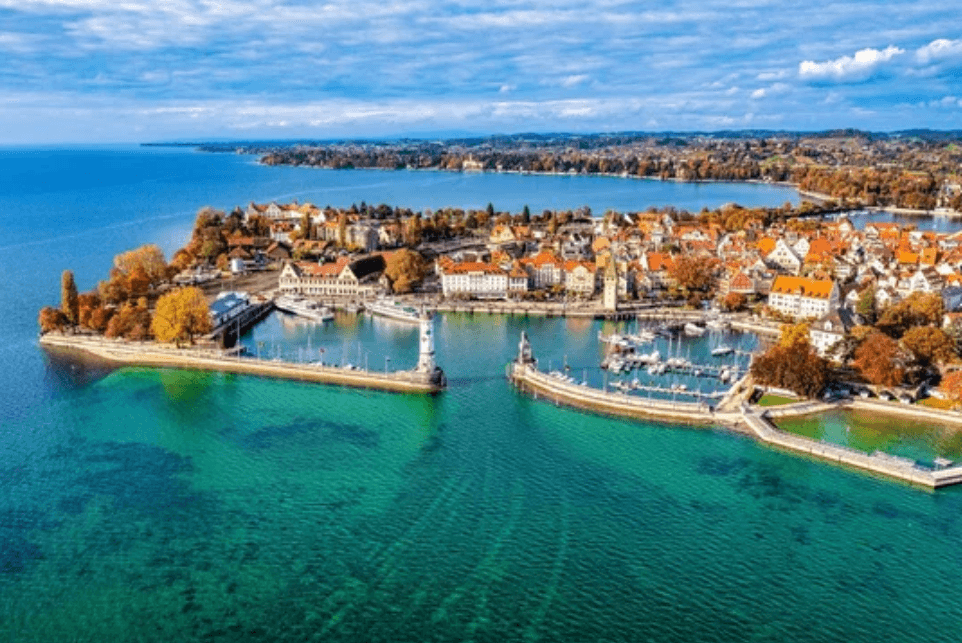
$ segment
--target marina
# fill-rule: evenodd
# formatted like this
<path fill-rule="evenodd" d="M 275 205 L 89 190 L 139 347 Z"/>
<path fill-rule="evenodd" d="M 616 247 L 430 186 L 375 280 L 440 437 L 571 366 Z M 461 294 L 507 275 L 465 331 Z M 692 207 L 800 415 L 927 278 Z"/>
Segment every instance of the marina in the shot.
<path fill-rule="evenodd" d="M 962 465 L 945 458 L 938 459 L 933 466 L 925 466 L 914 459 L 897 456 L 881 451 L 867 453 L 841 445 L 818 441 L 779 430 L 769 418 L 770 413 L 780 416 L 803 415 L 827 411 L 848 404 L 868 406 L 883 413 L 900 413 L 896 406 L 890 407 L 878 402 L 857 401 L 835 404 L 805 401 L 771 411 L 750 406 L 737 384 L 720 396 L 717 405 L 707 404 L 699 393 L 697 402 L 671 401 L 627 395 L 631 390 L 643 390 L 642 386 L 619 383 L 616 393 L 589 387 L 585 382 L 578 384 L 571 377 L 559 372 L 541 373 L 526 334 L 522 333 L 517 356 L 506 368 L 506 376 L 516 387 L 535 396 L 600 413 L 637 419 L 654 418 L 664 421 L 699 426 L 719 425 L 747 431 L 759 441 L 778 448 L 859 469 L 932 489 L 937 489 L 962 483 Z M 929 412 L 934 416 L 940 416 L 962 422 L 958 416 Z M 670 388 L 672 395 L 691 393 L 683 389 Z M 661 387 L 650 387 L 662 394 L 666 391 Z"/>

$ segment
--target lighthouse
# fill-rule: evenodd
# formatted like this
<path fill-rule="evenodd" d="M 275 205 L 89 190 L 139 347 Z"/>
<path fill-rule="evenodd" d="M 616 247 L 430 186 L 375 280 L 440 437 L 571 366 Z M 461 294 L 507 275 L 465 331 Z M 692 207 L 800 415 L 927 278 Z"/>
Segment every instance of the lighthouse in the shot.
<path fill-rule="evenodd" d="M 419 355 L 417 371 L 432 374 L 436 371 L 434 340 L 433 335 L 433 318 L 430 314 L 422 313 L 419 324 L 420 328 L 419 347 Z"/>

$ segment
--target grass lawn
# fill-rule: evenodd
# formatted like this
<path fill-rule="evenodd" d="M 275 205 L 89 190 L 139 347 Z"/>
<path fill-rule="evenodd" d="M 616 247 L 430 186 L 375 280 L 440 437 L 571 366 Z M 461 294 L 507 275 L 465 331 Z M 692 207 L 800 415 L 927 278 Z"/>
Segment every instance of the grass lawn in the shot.
<path fill-rule="evenodd" d="M 758 406 L 764 407 L 768 407 L 794 403 L 800 400 L 792 398 L 766 393 L 761 397 L 757 403 Z"/>
<path fill-rule="evenodd" d="M 951 400 L 944 400 L 932 397 L 917 401 L 917 405 L 926 406 L 932 408 L 946 410 L 951 410 L 955 403 Z"/>

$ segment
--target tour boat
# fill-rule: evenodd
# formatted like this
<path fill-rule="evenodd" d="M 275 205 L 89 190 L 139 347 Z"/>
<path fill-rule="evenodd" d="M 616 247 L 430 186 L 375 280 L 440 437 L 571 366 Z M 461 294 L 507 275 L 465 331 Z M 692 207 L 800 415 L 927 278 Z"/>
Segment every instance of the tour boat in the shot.
<path fill-rule="evenodd" d="M 275 300 L 275 306 L 280 310 L 318 322 L 326 322 L 334 319 L 334 314 L 331 309 L 313 301 L 293 295 L 282 295 Z"/>
<path fill-rule="evenodd" d="M 684 331 L 686 335 L 693 336 L 702 336 L 706 332 L 705 328 L 691 322 L 689 322 L 684 325 Z"/>
<path fill-rule="evenodd" d="M 380 299 L 373 302 L 366 303 L 365 308 L 368 312 L 400 321 L 415 323 L 420 323 L 421 319 L 421 312 L 413 306 L 407 306 L 395 300 L 384 299 Z"/>

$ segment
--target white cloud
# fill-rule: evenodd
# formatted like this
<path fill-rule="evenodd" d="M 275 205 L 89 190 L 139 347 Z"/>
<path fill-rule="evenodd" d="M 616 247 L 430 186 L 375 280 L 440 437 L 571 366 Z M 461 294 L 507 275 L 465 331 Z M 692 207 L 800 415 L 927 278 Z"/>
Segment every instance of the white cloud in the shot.
<path fill-rule="evenodd" d="M 750 96 L 753 99 L 759 99 L 763 98 L 766 94 L 766 89 L 760 88 L 753 91 Z"/>
<path fill-rule="evenodd" d="M 917 50 L 915 55 L 916 59 L 919 63 L 926 64 L 947 59 L 962 58 L 962 40 L 937 39 Z"/>
<path fill-rule="evenodd" d="M 804 79 L 821 80 L 825 79 L 839 81 L 863 80 L 868 77 L 880 66 L 905 53 L 903 49 L 894 46 L 890 46 L 883 50 L 867 48 L 857 51 L 854 56 L 843 56 L 834 60 L 822 62 L 804 61 L 799 65 L 799 76 Z"/>
<path fill-rule="evenodd" d="M 560 80 L 560 85 L 565 88 L 570 88 L 575 87 L 587 81 L 589 77 L 585 74 L 578 74 L 576 75 L 571 75 L 564 78 Z"/>
<path fill-rule="evenodd" d="M 777 70 L 779 71 L 763 72 L 757 74 L 756 79 L 760 81 L 767 81 L 778 80 L 786 78 L 789 74 L 786 70 Z"/>
<path fill-rule="evenodd" d="M 502 84 L 499 89 L 499 93 L 509 93 L 517 89 L 517 86 L 513 84 Z"/>

